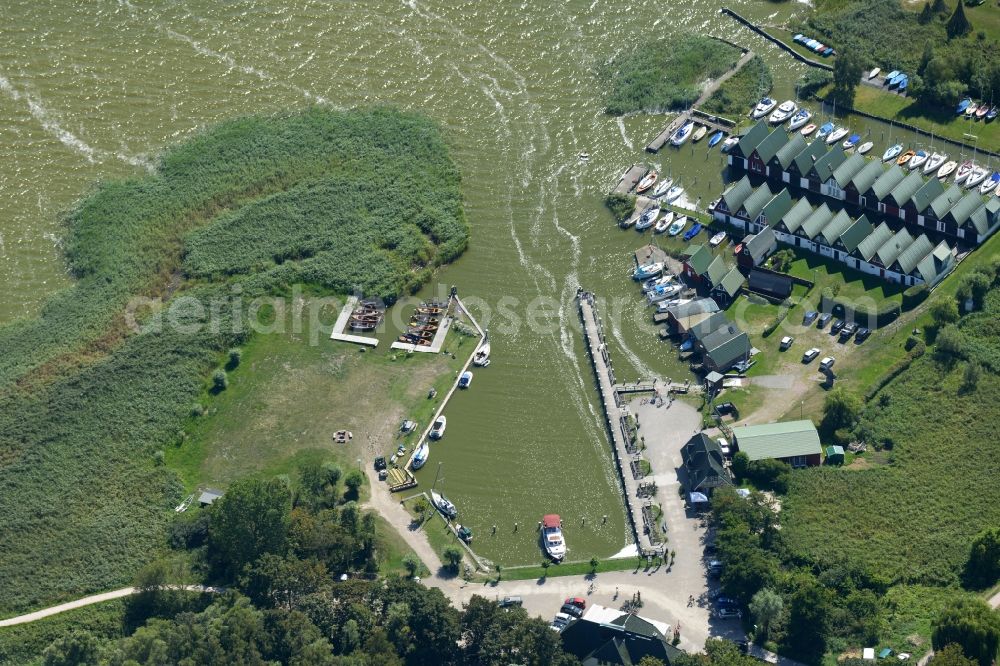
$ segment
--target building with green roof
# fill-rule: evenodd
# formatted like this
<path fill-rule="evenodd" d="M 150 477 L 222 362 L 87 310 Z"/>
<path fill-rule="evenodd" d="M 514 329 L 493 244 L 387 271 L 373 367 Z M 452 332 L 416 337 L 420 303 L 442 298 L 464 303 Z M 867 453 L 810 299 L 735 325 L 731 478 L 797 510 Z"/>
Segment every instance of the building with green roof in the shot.
<path fill-rule="evenodd" d="M 793 200 L 788 190 L 784 188 L 779 192 L 763 207 L 760 217 L 758 221 L 761 227 L 773 227 L 781 218 L 786 213 L 790 210 L 793 205 Z"/>
<path fill-rule="evenodd" d="M 747 164 L 747 170 L 753 173 L 757 173 L 761 175 L 768 176 L 768 163 L 775 157 L 778 152 L 789 140 L 788 132 L 784 128 L 779 126 L 772 131 L 769 135 L 762 140 L 748 157 Z"/>
<path fill-rule="evenodd" d="M 839 189 L 833 192 L 831 183 L 831 195 L 842 200 L 846 198 L 844 190 L 856 174 L 862 170 L 870 161 L 860 154 L 854 153 L 838 166 L 832 174 L 834 182 Z"/>
<path fill-rule="evenodd" d="M 903 207 L 904 212 L 903 217 L 909 222 L 921 224 L 920 216 L 922 211 L 928 207 L 931 203 L 946 190 L 939 178 L 930 178 L 912 195 L 910 199 Z"/>
<path fill-rule="evenodd" d="M 866 238 L 861 241 L 852 255 L 864 262 L 868 263 L 873 259 L 880 248 L 892 238 L 893 233 L 889 227 L 883 222 L 877 227 Z"/>
<path fill-rule="evenodd" d="M 896 260 L 915 240 L 908 232 L 905 228 L 901 228 L 879 247 L 874 257 L 879 267 L 889 269 Z"/>
<path fill-rule="evenodd" d="M 856 173 L 845 187 L 846 201 L 863 206 L 867 203 L 862 201 L 862 195 L 867 192 L 878 178 L 882 176 L 885 170 L 880 162 L 876 160 L 868 160 L 864 167 Z"/>
<path fill-rule="evenodd" d="M 941 220 L 948 212 L 963 196 L 964 190 L 957 185 L 953 184 L 930 203 L 930 205 L 920 212 L 924 219 L 918 221 L 923 225 L 928 226 L 934 226 L 935 222 Z"/>
<path fill-rule="evenodd" d="M 884 212 L 890 215 L 899 215 L 902 208 L 911 198 L 924 184 L 924 180 L 918 169 L 911 172 L 886 195 L 882 202 Z"/>
<path fill-rule="evenodd" d="M 748 169 L 747 160 L 763 139 L 769 135 L 769 127 L 766 121 L 761 120 L 749 129 L 732 148 L 728 154 L 727 159 L 728 166 L 740 168 L 744 170 Z"/>
<path fill-rule="evenodd" d="M 795 245 L 795 240 L 792 236 L 801 226 L 804 221 L 809 217 L 813 209 L 810 203 L 804 198 L 798 200 L 792 208 L 782 217 L 774 228 L 775 234 L 779 241 L 784 242 Z"/>
<path fill-rule="evenodd" d="M 954 269 L 956 263 L 954 251 L 943 240 L 925 257 L 919 262 L 916 268 L 916 273 L 924 283 L 931 287 L 936 284 Z"/>
<path fill-rule="evenodd" d="M 748 335 L 731 322 L 703 338 L 699 343 L 699 350 L 702 354 L 702 362 L 706 371 L 713 371 L 724 373 L 738 363 L 747 361 L 750 356 L 751 345 Z"/>
<path fill-rule="evenodd" d="M 752 194 L 754 190 L 748 177 L 744 176 L 743 178 L 729 186 L 723 194 L 716 206 L 715 210 L 722 214 L 736 214 L 742 207 L 747 198 Z"/>
<path fill-rule="evenodd" d="M 874 203 L 881 203 L 886 196 L 904 179 L 906 175 L 902 168 L 897 165 L 893 165 L 874 181 L 870 188 L 863 195 L 869 202 L 869 208 Z"/>
<path fill-rule="evenodd" d="M 752 224 L 757 225 L 758 219 L 766 204 L 770 202 L 774 197 L 774 193 L 770 190 L 769 186 L 765 183 L 755 190 L 744 202 L 743 206 L 745 218 Z"/>
<path fill-rule="evenodd" d="M 720 281 L 715 286 L 712 293 L 716 300 L 718 300 L 727 305 L 733 302 L 742 289 L 745 282 L 745 277 L 737 267 L 732 267 Z"/>
<path fill-rule="evenodd" d="M 933 251 L 934 245 L 925 234 L 922 234 L 912 241 L 896 258 L 890 268 L 895 272 L 905 275 L 911 274 L 926 256 Z"/>
<path fill-rule="evenodd" d="M 700 282 L 703 275 L 713 261 L 714 257 L 709 247 L 703 244 L 688 247 L 684 254 L 683 269 L 684 274 L 693 282 Z"/>
<path fill-rule="evenodd" d="M 729 269 L 725 262 L 721 256 L 716 256 L 702 275 L 706 284 L 710 287 L 718 285 L 725 276 Z"/>
<path fill-rule="evenodd" d="M 788 168 L 796 157 L 807 147 L 807 143 L 804 137 L 798 132 L 793 132 L 786 143 L 781 147 L 770 161 L 768 165 L 769 172 L 774 173 L 785 173 Z"/>
<path fill-rule="evenodd" d="M 822 229 L 819 233 L 819 238 L 816 239 L 819 246 L 819 252 L 821 255 L 833 258 L 838 258 L 834 253 L 837 242 L 841 236 L 854 222 L 845 210 L 840 210 Z"/>
<path fill-rule="evenodd" d="M 745 237 L 742 242 L 742 247 L 737 257 L 737 263 L 744 268 L 750 268 L 762 265 L 767 258 L 777 250 L 777 239 L 772 227 L 764 227 L 761 231 Z"/>
<path fill-rule="evenodd" d="M 794 158 L 781 178 L 794 187 L 809 189 L 808 181 L 806 177 L 815 162 L 830 150 L 823 138 L 816 138 Z"/>
<path fill-rule="evenodd" d="M 795 467 L 819 465 L 821 461 L 821 445 L 819 435 L 812 421 L 806 420 L 795 421 L 736 427 L 732 429 L 734 441 L 737 450 L 746 454 L 751 461 L 770 459 L 782 460 Z"/>
<path fill-rule="evenodd" d="M 874 230 L 872 224 L 868 221 L 867 216 L 861 216 L 850 225 L 840 236 L 835 245 L 835 249 L 839 249 L 849 255 L 855 252 L 858 247 Z"/>
<path fill-rule="evenodd" d="M 796 233 L 804 240 L 810 242 L 804 243 L 800 243 L 801 246 L 812 251 L 816 251 L 815 245 L 812 241 L 834 217 L 834 213 L 825 202 L 812 212 L 804 221 Z"/>
<path fill-rule="evenodd" d="M 807 173 L 808 189 L 826 194 L 824 188 L 832 178 L 835 170 L 847 159 L 843 151 L 834 149 L 826 153 L 814 162 L 813 166 Z"/>

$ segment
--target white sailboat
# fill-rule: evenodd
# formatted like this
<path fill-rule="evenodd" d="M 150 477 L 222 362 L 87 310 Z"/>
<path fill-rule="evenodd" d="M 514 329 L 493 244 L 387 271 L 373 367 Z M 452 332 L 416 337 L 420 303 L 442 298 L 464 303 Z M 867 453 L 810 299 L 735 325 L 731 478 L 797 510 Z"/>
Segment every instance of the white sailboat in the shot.
<path fill-rule="evenodd" d="M 443 495 L 431 490 L 430 492 L 432 504 L 448 519 L 455 519 L 458 514 L 457 507 Z"/>
<path fill-rule="evenodd" d="M 490 361 L 490 357 L 491 347 L 487 330 L 487 333 L 480 346 L 474 354 L 473 359 L 473 365 L 481 367 L 485 367 L 489 365 Z"/>

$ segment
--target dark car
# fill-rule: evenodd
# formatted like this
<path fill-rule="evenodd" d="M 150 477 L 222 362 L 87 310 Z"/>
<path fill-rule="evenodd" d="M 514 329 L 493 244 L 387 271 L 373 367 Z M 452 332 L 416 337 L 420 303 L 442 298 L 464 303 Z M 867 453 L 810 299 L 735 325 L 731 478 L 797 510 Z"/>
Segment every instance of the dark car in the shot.
<path fill-rule="evenodd" d="M 522 606 L 523 602 L 522 598 L 518 596 L 509 596 L 503 598 L 499 603 L 500 608 L 505 608 L 517 606 Z"/>
<path fill-rule="evenodd" d="M 715 406 L 715 412 L 721 415 L 733 414 L 737 412 L 736 408 L 734 404 L 730 402 L 724 402 L 726 403 L 721 403 Z"/>
<path fill-rule="evenodd" d="M 812 324 L 816 320 L 819 315 L 818 311 L 808 311 L 804 313 L 803 320 L 803 325 L 808 326 Z"/>
<path fill-rule="evenodd" d="M 704 551 L 706 555 L 713 555 L 717 553 L 717 546 L 713 543 L 709 543 L 704 546 Z"/>
<path fill-rule="evenodd" d="M 823 329 L 826 325 L 832 318 L 832 315 L 828 313 L 824 313 L 819 316 L 817 324 L 817 329 Z"/>
<path fill-rule="evenodd" d="M 869 328 L 862 327 L 857 330 L 855 337 L 855 342 L 859 344 L 863 342 L 870 336 L 871 332 Z"/>
<path fill-rule="evenodd" d="M 561 607 L 560 612 L 579 618 L 583 616 L 583 610 L 576 606 L 571 604 L 565 604 Z"/>
<path fill-rule="evenodd" d="M 836 319 L 831 327 L 831 333 L 834 334 L 838 333 L 845 325 L 845 321 L 840 318 Z"/>
<path fill-rule="evenodd" d="M 385 457 L 380 456 L 375 458 L 374 465 L 375 470 L 385 470 L 387 467 L 387 465 Z"/>
<path fill-rule="evenodd" d="M 840 332 L 840 342 L 844 343 L 848 341 L 854 334 L 858 328 L 856 324 L 852 323 L 847 323 Z"/>

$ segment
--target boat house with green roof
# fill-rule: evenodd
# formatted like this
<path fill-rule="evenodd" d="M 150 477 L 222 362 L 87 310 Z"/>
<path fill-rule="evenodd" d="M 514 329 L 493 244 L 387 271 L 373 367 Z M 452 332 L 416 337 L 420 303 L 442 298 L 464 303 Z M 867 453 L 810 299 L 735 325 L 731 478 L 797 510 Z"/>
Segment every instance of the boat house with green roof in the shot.
<path fill-rule="evenodd" d="M 732 429 L 734 444 L 737 450 L 746 454 L 751 461 L 773 459 L 784 461 L 794 467 L 814 466 L 820 464 L 822 451 L 820 439 L 815 426 L 810 419 L 786 422 L 736 427 Z"/>

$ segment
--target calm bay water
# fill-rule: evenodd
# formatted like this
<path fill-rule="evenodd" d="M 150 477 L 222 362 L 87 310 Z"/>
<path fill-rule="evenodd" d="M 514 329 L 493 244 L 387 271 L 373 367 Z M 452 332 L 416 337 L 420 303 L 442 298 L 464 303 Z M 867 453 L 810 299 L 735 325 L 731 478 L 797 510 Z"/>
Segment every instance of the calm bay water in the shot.
<path fill-rule="evenodd" d="M 676 153 L 645 157 L 643 147 L 669 118 L 641 115 L 620 120 L 604 115 L 593 69 L 642 33 L 671 34 L 695 31 L 725 36 L 765 55 L 774 66 L 778 95 L 787 96 L 801 68 L 723 16 L 715 2 L 455 2 L 236 1 L 47 3 L 12 0 L 0 32 L 0 322 L 31 315 L 51 292 L 68 283 L 59 250 L 60 214 L 99 180 L 130 176 L 151 167 L 158 150 L 210 123 L 249 112 L 271 112 L 318 103 L 344 107 L 384 102 L 430 114 L 443 125 L 461 169 L 473 240 L 467 255 L 440 273 L 438 290 L 454 283 L 480 316 L 495 310 L 501 297 L 523 319 L 530 304 L 543 297 L 555 306 L 537 309 L 535 330 L 492 322 L 494 363 L 476 374 L 473 389 L 458 396 L 448 410 L 449 429 L 420 478 L 429 486 L 438 462 L 444 461 L 444 487 L 476 534 L 481 553 L 505 564 L 539 561 L 534 526 L 543 510 L 561 513 L 566 520 L 573 559 L 617 552 L 629 541 L 590 369 L 582 349 L 573 299 L 578 284 L 607 298 L 631 299 L 621 323 L 608 326 L 619 376 L 680 375 L 672 354 L 646 330 L 633 283 L 626 277 L 639 236 L 614 228 L 600 201 L 626 165 L 647 159 L 681 177 L 693 200 L 715 198 L 721 189 L 721 156 L 702 145 Z M 747 16 L 781 20 L 804 5 L 735 0 L 728 4 Z"/>

